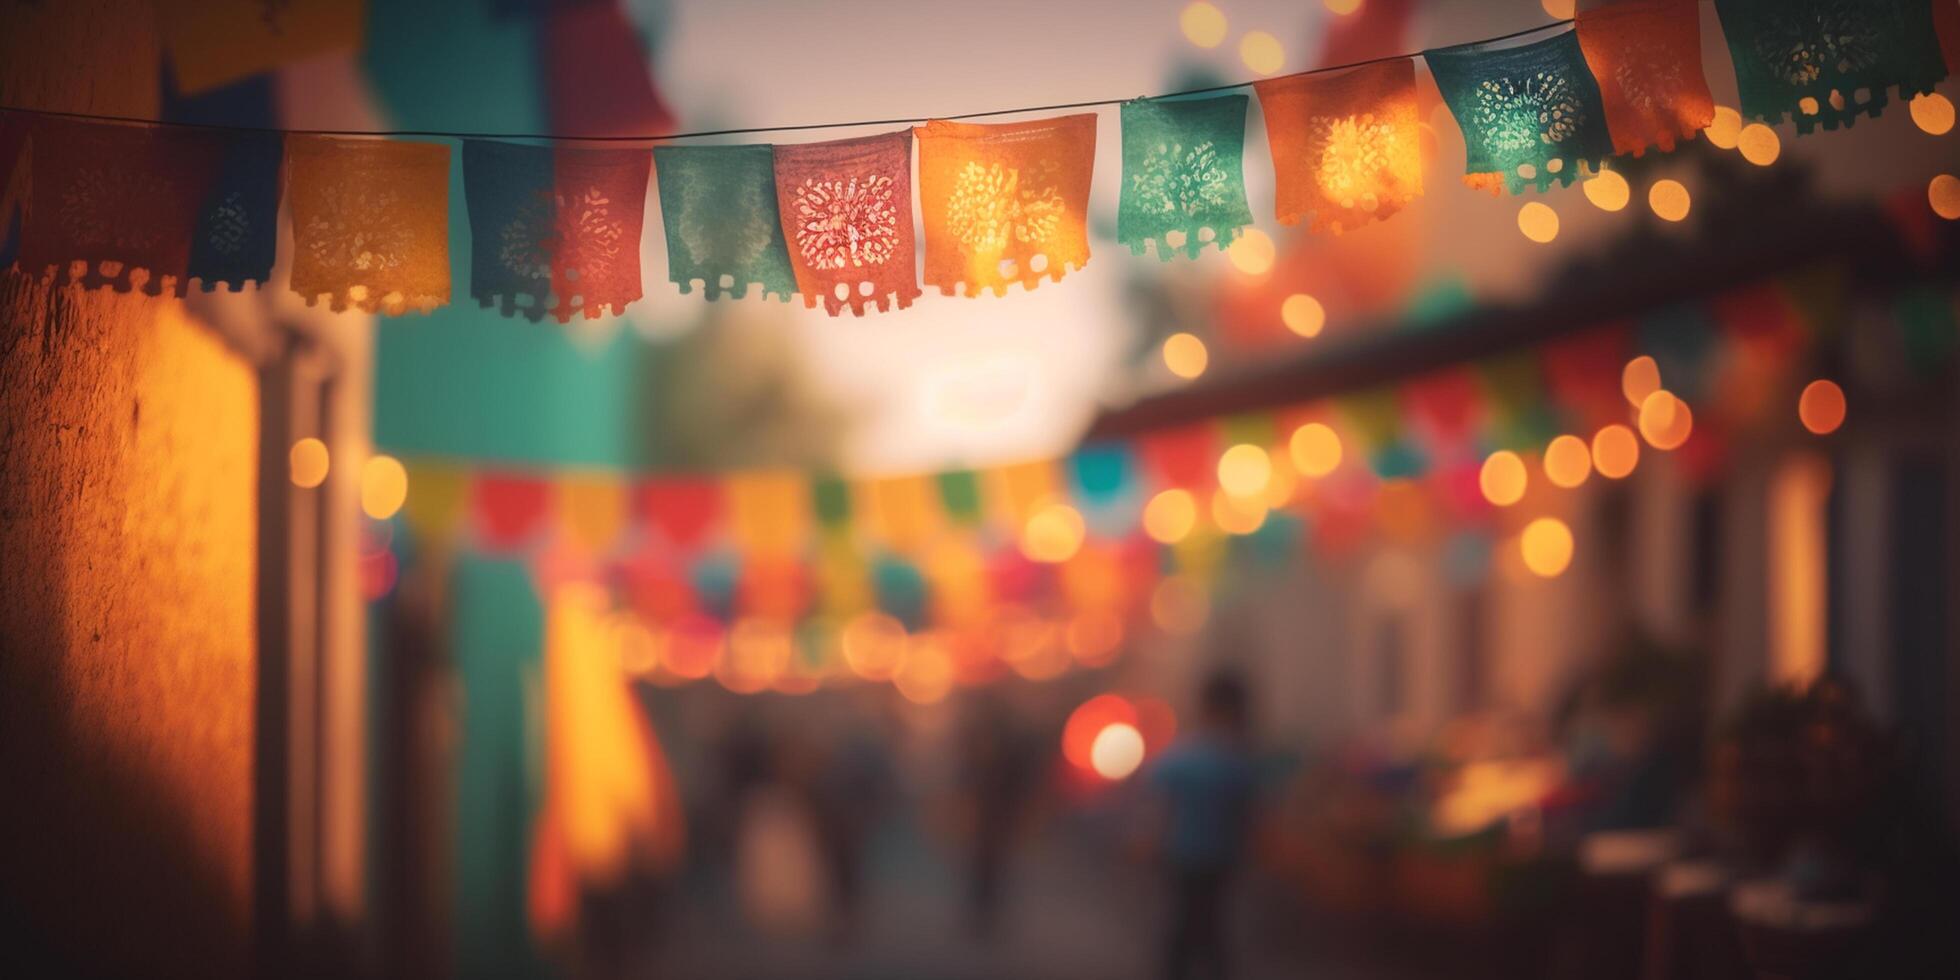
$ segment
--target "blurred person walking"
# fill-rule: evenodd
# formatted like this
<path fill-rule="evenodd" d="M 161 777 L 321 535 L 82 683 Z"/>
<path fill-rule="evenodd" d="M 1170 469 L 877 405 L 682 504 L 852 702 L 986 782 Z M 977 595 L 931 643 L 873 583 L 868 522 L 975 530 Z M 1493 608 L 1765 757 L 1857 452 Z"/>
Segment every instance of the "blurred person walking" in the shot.
<path fill-rule="evenodd" d="M 1209 677 L 1203 686 L 1196 730 L 1174 743 L 1156 763 L 1149 778 L 1162 807 L 1164 867 L 1168 876 L 1172 915 L 1164 961 L 1164 976 L 1171 980 L 1200 975 L 1201 966 L 1221 980 L 1230 974 L 1224 914 L 1228 889 L 1250 829 L 1257 788 L 1257 771 L 1248 746 L 1249 725 L 1246 683 L 1236 672 L 1222 671 Z"/>

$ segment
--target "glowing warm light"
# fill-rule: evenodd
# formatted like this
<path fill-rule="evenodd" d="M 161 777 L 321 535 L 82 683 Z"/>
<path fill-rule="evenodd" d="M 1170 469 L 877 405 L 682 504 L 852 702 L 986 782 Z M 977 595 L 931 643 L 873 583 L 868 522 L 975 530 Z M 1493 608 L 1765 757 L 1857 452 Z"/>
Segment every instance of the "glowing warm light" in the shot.
<path fill-rule="evenodd" d="M 893 617 L 880 613 L 864 613 L 850 620 L 841 632 L 840 645 L 846 665 L 865 680 L 888 680 L 894 675 L 905 656 L 908 640 L 904 626 Z"/>
<path fill-rule="evenodd" d="M 1216 47 L 1225 39 L 1228 27 L 1226 16 L 1218 6 L 1208 2 L 1194 2 L 1187 5 L 1180 15 L 1179 21 L 1181 30 L 1186 39 L 1196 46 L 1207 49 Z"/>
<path fill-rule="evenodd" d="M 1271 270 L 1276 257 L 1276 247 L 1272 239 L 1260 229 L 1247 228 L 1227 249 L 1229 259 L 1239 271 L 1249 276 L 1263 276 Z"/>
<path fill-rule="evenodd" d="M 1780 155 L 1780 140 L 1775 130 L 1762 123 L 1752 123 L 1742 129 L 1738 136 L 1737 146 L 1743 157 L 1751 163 L 1760 166 L 1767 166 L 1774 163 Z"/>
<path fill-rule="evenodd" d="M 1531 241 L 1542 244 L 1549 243 L 1555 239 L 1559 232 L 1559 216 L 1550 206 L 1538 201 L 1533 201 L 1525 204 L 1518 213 L 1517 221 L 1520 231 Z"/>
<path fill-rule="evenodd" d="M 1686 187 L 1678 181 L 1665 179 L 1656 182 L 1650 189 L 1649 196 L 1650 207 L 1656 215 L 1667 221 L 1674 222 L 1685 220 L 1691 209 L 1691 197 Z"/>
<path fill-rule="evenodd" d="M 1826 435 L 1837 430 L 1846 418 L 1846 399 L 1840 386 L 1828 379 L 1820 379 L 1812 382 L 1804 388 L 1800 396 L 1798 409 L 1800 420 L 1806 429 L 1815 435 Z"/>
<path fill-rule="evenodd" d="M 1631 474 L 1637 465 L 1640 452 L 1638 439 L 1630 428 L 1620 424 L 1612 424 L 1601 429 L 1595 434 L 1592 445 L 1592 466 L 1604 477 L 1611 479 L 1621 479 Z"/>
<path fill-rule="evenodd" d="M 324 442 L 317 438 L 307 437 L 296 441 L 289 450 L 289 473 L 291 482 L 300 489 L 311 489 L 319 486 L 324 482 L 329 470 L 329 452 Z"/>
<path fill-rule="evenodd" d="M 646 626 L 630 615 L 620 615 L 611 625 L 611 642 L 616 651 L 621 671 L 630 676 L 640 677 L 652 674 L 659 665 L 661 650 L 661 640 Z"/>
<path fill-rule="evenodd" d="M 1065 760 L 1080 769 L 1094 772 L 1094 745 L 1101 733 L 1110 726 L 1120 724 L 1135 727 L 1138 720 L 1135 706 L 1119 694 L 1108 693 L 1089 698 L 1073 710 L 1065 722 L 1062 732 L 1062 753 Z"/>
<path fill-rule="evenodd" d="M 934 704 L 944 699 L 953 687 L 954 675 L 952 658 L 943 640 L 935 636 L 921 635 L 908 648 L 902 664 L 892 678 L 894 688 L 909 701 L 922 705 Z"/>
<path fill-rule="evenodd" d="M 1522 499 L 1528 484 L 1528 474 L 1522 459 L 1515 453 L 1508 450 L 1501 450 L 1491 454 L 1484 463 L 1479 475 L 1479 486 L 1486 500 L 1496 506 L 1510 506 Z"/>
<path fill-rule="evenodd" d="M 1314 297 L 1307 294 L 1292 294 L 1283 301 L 1281 312 L 1282 320 L 1288 329 L 1299 336 L 1309 338 L 1317 336 L 1324 328 L 1326 317 L 1324 306 Z"/>
<path fill-rule="evenodd" d="M 1797 686 L 1809 684 L 1824 669 L 1828 654 L 1829 509 L 1833 472 L 1829 459 L 1820 453 L 1798 453 L 1785 458 L 1769 479 L 1764 508 L 1768 541 L 1767 624 L 1768 682 Z"/>
<path fill-rule="evenodd" d="M 1330 426 L 1316 422 L 1309 422 L 1295 429 L 1289 441 L 1289 451 L 1295 467 L 1300 474 L 1312 478 L 1324 477 L 1337 468 L 1342 458 L 1342 447 L 1338 436 Z"/>
<path fill-rule="evenodd" d="M 1026 524 L 1021 539 L 1021 550 L 1032 561 L 1054 564 L 1066 561 L 1080 549 L 1085 536 L 1085 523 L 1080 513 L 1068 504 L 1052 503 L 1037 511 Z"/>
<path fill-rule="evenodd" d="M 1285 457 L 1278 457 L 1273 459 L 1270 478 L 1261 496 L 1265 506 L 1271 509 L 1283 508 L 1293 500 L 1298 481 L 1298 475 Z"/>
<path fill-rule="evenodd" d="M 1952 130 L 1955 122 L 1955 107 L 1947 97 L 1938 93 L 1926 93 L 1914 97 L 1909 104 L 1911 118 L 1922 131 L 1935 136 L 1944 135 Z"/>
<path fill-rule="evenodd" d="M 716 665 L 716 678 L 731 692 L 743 694 L 757 693 L 770 687 L 787 669 L 794 656 L 794 643 L 790 630 L 782 624 L 753 617 L 746 617 L 735 622 L 729 630 L 721 662 Z"/>
<path fill-rule="evenodd" d="M 1929 203 L 1936 214 L 1947 220 L 1960 219 L 1960 179 L 1950 174 L 1942 174 L 1933 178 L 1929 185 L 1928 192 Z"/>
<path fill-rule="evenodd" d="M 1630 200 L 1631 188 L 1625 177 L 1615 171 L 1603 170 L 1582 184 L 1583 191 L 1588 200 L 1597 207 L 1608 212 L 1616 212 L 1624 209 Z"/>
<path fill-rule="evenodd" d="M 1574 550 L 1573 536 L 1565 523 L 1553 517 L 1542 517 L 1527 525 L 1520 537 L 1521 556 L 1527 568 L 1539 577 L 1554 578 L 1563 573 L 1570 565 Z"/>
<path fill-rule="evenodd" d="M 1271 75 L 1277 73 L 1284 64 L 1285 56 L 1283 47 L 1275 36 L 1266 31 L 1256 30 L 1243 35 L 1239 47 L 1240 57 L 1248 69 L 1261 75 Z"/>
<path fill-rule="evenodd" d="M 1575 0 L 1541 0 L 1542 7 L 1549 16 L 1560 19 L 1573 19 L 1575 9 Z"/>
<path fill-rule="evenodd" d="M 361 480 L 361 500 L 364 513 L 376 520 L 385 520 L 399 511 L 406 499 L 408 488 L 407 473 L 402 463 L 388 455 L 375 455 L 363 465 Z"/>
<path fill-rule="evenodd" d="M 1095 737 L 1091 750 L 1092 767 L 1097 774 L 1112 782 L 1124 779 L 1136 772 L 1144 760 L 1145 746 L 1143 736 L 1132 724 L 1116 723 L 1105 727 Z"/>
<path fill-rule="evenodd" d="M 1175 544 L 1189 535 L 1196 524 L 1197 509 L 1194 497 L 1189 491 L 1181 488 L 1172 488 L 1156 493 L 1146 505 L 1143 514 L 1143 525 L 1147 535 L 1161 544 Z"/>
<path fill-rule="evenodd" d="M 1228 493 L 1240 497 L 1252 497 L 1262 494 L 1271 479 L 1272 469 L 1271 461 L 1265 450 L 1253 444 L 1241 443 L 1231 447 L 1221 456 L 1217 469 L 1219 485 Z"/>
<path fill-rule="evenodd" d="M 1091 667 L 1107 665 L 1120 650 L 1124 636 L 1123 621 L 1119 616 L 1106 610 L 1093 610 L 1078 614 L 1069 621 L 1064 634 L 1064 640 L 1069 652 L 1078 662 Z"/>
<path fill-rule="evenodd" d="M 1209 603 L 1206 594 L 1198 584 L 1183 576 L 1171 576 L 1162 580 L 1153 591 L 1150 607 L 1153 622 L 1164 632 L 1173 635 L 1193 635 L 1202 628 L 1209 615 Z"/>
<path fill-rule="evenodd" d="M 1268 514 L 1268 508 L 1264 500 L 1257 497 L 1236 496 L 1222 489 L 1212 495 L 1211 512 L 1214 524 L 1227 533 L 1240 536 L 1252 534 L 1263 526 Z"/>
<path fill-rule="evenodd" d="M 1592 467 L 1591 451 L 1586 441 L 1574 435 L 1560 435 L 1549 443 L 1544 454 L 1543 465 L 1548 480 L 1555 486 L 1567 489 L 1575 488 L 1583 484 L 1590 475 Z"/>
<path fill-rule="evenodd" d="M 1705 129 L 1704 133 L 1710 143 L 1722 149 L 1736 149 L 1743 125 L 1742 118 L 1738 111 L 1727 106 L 1717 105 L 1714 111 L 1714 119 L 1711 125 Z"/>
<path fill-rule="evenodd" d="M 1654 448 L 1664 451 L 1676 449 L 1686 442 L 1692 432 L 1692 413 L 1688 405 L 1670 392 L 1661 389 L 1648 396 L 1641 404 L 1638 415 L 1638 425 L 1642 436 Z"/>
<path fill-rule="evenodd" d="M 1324 7 L 1331 13 L 1343 16 L 1350 15 L 1359 10 L 1362 5 L 1363 0 L 1323 0 Z"/>
<path fill-rule="evenodd" d="M 1208 351 L 1202 340 L 1190 333 L 1181 332 L 1172 335 L 1165 340 L 1162 349 L 1162 357 L 1167 368 L 1179 378 L 1193 379 L 1203 374 L 1208 364 Z"/>
<path fill-rule="evenodd" d="M 1622 380 L 1622 391 L 1629 404 L 1637 408 L 1654 392 L 1660 389 L 1662 382 L 1657 362 L 1651 356 L 1641 355 L 1630 360 L 1623 369 Z"/>

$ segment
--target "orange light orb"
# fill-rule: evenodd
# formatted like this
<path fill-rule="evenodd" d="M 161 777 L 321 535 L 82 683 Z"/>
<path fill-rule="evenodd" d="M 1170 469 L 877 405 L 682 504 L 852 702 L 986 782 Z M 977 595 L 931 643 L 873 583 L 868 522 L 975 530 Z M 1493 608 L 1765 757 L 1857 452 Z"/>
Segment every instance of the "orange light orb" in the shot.
<path fill-rule="evenodd" d="M 1595 434 L 1592 445 L 1593 468 L 1608 479 L 1621 479 L 1631 474 L 1637 465 L 1640 453 L 1639 442 L 1633 431 L 1627 425 L 1613 424 L 1602 428 Z"/>
<path fill-rule="evenodd" d="M 1330 426 L 1316 422 L 1309 422 L 1295 429 L 1289 441 L 1289 451 L 1295 467 L 1300 474 L 1312 478 L 1324 477 L 1338 467 L 1342 457 L 1342 446 L 1338 436 Z"/>
<path fill-rule="evenodd" d="M 1557 518 L 1543 517 L 1530 522 L 1520 536 L 1521 555 L 1527 568 L 1539 577 L 1554 578 L 1563 573 L 1570 565 L 1574 551 L 1574 539 L 1568 526 Z"/>
<path fill-rule="evenodd" d="M 1127 778 L 1139 769 L 1145 757 L 1145 743 L 1141 733 L 1133 724 L 1115 723 L 1105 727 L 1096 735 L 1091 748 L 1091 761 L 1094 771 L 1104 779 L 1114 782 Z"/>
<path fill-rule="evenodd" d="M 1195 527 L 1197 515 L 1196 501 L 1190 491 L 1180 488 L 1171 488 L 1154 495 L 1144 508 L 1143 523 L 1145 531 L 1153 540 L 1166 545 L 1175 544 L 1187 537 Z"/>
<path fill-rule="evenodd" d="M 1262 494 L 1271 478 L 1272 464 L 1267 452 L 1257 445 L 1242 443 L 1231 447 L 1221 456 L 1217 469 L 1219 485 L 1228 493 L 1240 497 L 1252 497 Z"/>
<path fill-rule="evenodd" d="M 1584 439 L 1572 435 L 1560 435 L 1552 440 L 1548 445 L 1543 458 L 1543 466 L 1548 480 L 1555 486 L 1567 489 L 1575 488 L 1583 484 L 1590 475 L 1592 467 L 1590 448 Z"/>
<path fill-rule="evenodd" d="M 301 489 L 311 489 L 322 485 L 328 473 L 330 464 L 328 448 L 322 440 L 310 436 L 296 441 L 289 450 L 289 476 L 292 483 Z"/>
<path fill-rule="evenodd" d="M 1692 411 L 1686 403 L 1665 389 L 1654 391 L 1642 402 L 1638 416 L 1638 424 L 1642 437 L 1653 447 L 1662 451 L 1670 451 L 1683 445 L 1692 434 Z"/>
<path fill-rule="evenodd" d="M 1513 451 L 1501 450 L 1491 454 L 1484 463 L 1479 475 L 1479 486 L 1487 501 L 1496 506 L 1503 507 L 1513 505 L 1523 498 L 1528 485 L 1528 474 L 1522 459 Z"/>
<path fill-rule="evenodd" d="M 1622 391 L 1629 404 L 1637 408 L 1655 391 L 1659 389 L 1662 383 L 1657 363 L 1651 356 L 1641 355 L 1630 360 L 1622 371 Z"/>
<path fill-rule="evenodd" d="M 1828 379 L 1819 379 L 1812 382 L 1803 389 L 1799 401 L 1799 418 L 1806 429 L 1815 435 L 1827 435 L 1837 430 L 1844 422 L 1847 409 L 1845 396 L 1840 386 Z"/>

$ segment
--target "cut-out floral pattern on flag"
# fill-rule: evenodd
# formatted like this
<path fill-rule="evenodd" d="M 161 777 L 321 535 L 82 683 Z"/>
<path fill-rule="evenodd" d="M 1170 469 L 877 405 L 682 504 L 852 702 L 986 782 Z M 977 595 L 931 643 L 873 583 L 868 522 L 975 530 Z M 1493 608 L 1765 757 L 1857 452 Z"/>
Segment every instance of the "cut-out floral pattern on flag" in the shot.
<path fill-rule="evenodd" d="M 717 299 L 724 290 L 741 299 L 751 284 L 760 285 L 765 295 L 785 300 L 796 287 L 783 233 L 776 196 L 772 147 L 766 144 L 732 146 L 661 146 L 654 149 L 655 170 L 668 250 L 669 277 L 685 294 L 699 280 L 708 299 Z"/>
<path fill-rule="evenodd" d="M 263 195 L 208 202 L 233 149 L 248 146 L 246 138 L 205 130 L 101 124 L 46 118 L 31 125 L 32 176 L 19 260 L 28 271 L 66 271 L 88 286 L 139 287 L 150 295 L 181 292 L 190 277 L 193 255 L 203 253 L 207 232 L 238 253 L 252 246 L 250 206 L 258 208 L 257 221 L 269 221 L 276 208 L 276 176 L 270 192 L 273 211 L 267 214 Z M 236 273 L 241 267 L 265 275 L 250 264 L 223 269 L 214 261 L 207 274 Z"/>
<path fill-rule="evenodd" d="M 846 307 L 861 316 L 872 303 L 881 311 L 907 307 L 920 293 L 916 272 L 917 258 L 912 216 L 911 157 L 912 133 L 908 130 L 857 139 L 774 147 L 776 193 L 797 285 L 808 307 L 821 301 L 829 314 L 836 317 Z"/>
<path fill-rule="evenodd" d="M 1123 174 L 1118 216 L 1118 239 L 1140 255 L 1153 246 L 1160 257 L 1167 260 L 1179 249 L 1194 258 L 1207 243 L 1226 248 L 1252 220 L 1243 183 L 1242 161 L 1247 98 L 1241 94 L 1185 101 L 1139 100 L 1122 105 Z"/>
<path fill-rule="evenodd" d="M 276 256 L 278 216 L 284 160 L 284 141 L 277 133 L 241 132 L 223 136 L 224 149 L 215 180 L 206 191 L 190 250 L 187 275 L 208 291 L 223 283 L 235 291 L 248 282 L 263 284 L 271 275 Z"/>
<path fill-rule="evenodd" d="M 319 54 L 359 47 L 365 22 L 366 0 L 160 0 L 158 7 L 159 25 L 180 90 L 187 93 L 204 91 Z"/>
<path fill-rule="evenodd" d="M 1793 119 L 1800 133 L 1851 125 L 1860 114 L 1878 115 L 1888 102 L 1888 90 L 1896 87 L 1904 99 L 1930 90 L 1947 75 L 1928 0 L 1715 0 L 1735 67 L 1743 116 L 1772 123 Z"/>
<path fill-rule="evenodd" d="M 1584 55 L 1598 86 L 1615 153 L 1639 155 L 1652 146 L 1671 153 L 1678 140 L 1689 139 L 1713 122 L 1714 104 L 1701 64 L 1698 0 L 1622 0 L 1616 3 L 1580 9 L 1575 29 Z"/>
<path fill-rule="evenodd" d="M 447 207 L 450 148 L 442 144 L 297 136 L 289 138 L 290 178 L 289 200 L 295 244 L 291 287 L 311 305 L 325 295 L 336 312 L 351 307 L 394 315 L 412 309 L 425 312 L 450 301 Z"/>
<path fill-rule="evenodd" d="M 1095 115 L 1085 114 L 1029 122 L 992 125 L 967 124 L 936 120 L 917 130 L 920 147 L 920 194 L 926 238 L 924 280 L 949 296 L 962 289 L 969 298 L 988 288 L 1000 296 L 1015 281 L 1032 290 L 1044 276 L 1058 282 L 1069 268 L 1085 265 L 1090 253 L 1085 221 L 1095 149 Z"/>
<path fill-rule="evenodd" d="M 619 314 L 629 302 L 640 299 L 639 246 L 650 157 L 642 151 L 530 146 L 472 141 L 464 145 L 465 190 L 472 230 L 472 296 L 485 306 L 500 304 L 506 314 L 519 313 L 535 321 L 548 313 L 563 323 L 579 312 L 592 319 L 608 311 Z"/>
<path fill-rule="evenodd" d="M 1599 89 L 1588 68 L 1574 32 L 1567 31 L 1540 41 L 1510 48 L 1478 43 L 1428 51 L 1423 54 L 1448 106 L 1463 130 L 1467 153 L 1465 182 L 1473 187 L 1517 193 L 1532 185 L 1543 191 L 1554 183 L 1571 184 L 1584 166 L 1590 166 L 1613 153 L 1613 142 L 1607 127 Z"/>
<path fill-rule="evenodd" d="M 1399 59 L 1331 74 L 1293 76 L 1256 83 L 1275 166 L 1277 219 L 1291 225 L 1311 216 L 1313 232 L 1343 232 L 1392 215 L 1422 193 L 1420 130 L 1413 60 Z"/>

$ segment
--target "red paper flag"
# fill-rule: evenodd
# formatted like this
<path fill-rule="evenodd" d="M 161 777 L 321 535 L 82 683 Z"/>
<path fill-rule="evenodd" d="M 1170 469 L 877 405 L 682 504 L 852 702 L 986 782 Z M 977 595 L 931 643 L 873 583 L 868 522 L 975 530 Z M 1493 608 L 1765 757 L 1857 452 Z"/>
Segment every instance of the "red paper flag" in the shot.
<path fill-rule="evenodd" d="M 809 308 L 821 300 L 829 314 L 836 317 L 847 304 L 854 314 L 862 316 L 869 302 L 886 311 L 894 300 L 903 309 L 919 296 L 911 200 L 911 134 L 909 130 L 858 139 L 774 146 L 777 199 L 798 289 Z"/>
<path fill-rule="evenodd" d="M 643 522 L 661 532 L 672 546 L 684 552 L 696 550 L 706 542 L 720 521 L 722 506 L 721 486 L 718 481 L 704 478 L 651 481 L 641 485 L 638 492 L 638 515 Z"/>
<path fill-rule="evenodd" d="M 1702 69 L 1698 2 L 1694 0 L 1622 0 L 1579 10 L 1576 28 L 1580 46 L 1598 87 L 1616 153 L 1639 155 L 1652 146 L 1671 153 L 1677 141 L 1691 138 L 1714 121 L 1714 103 Z"/>
<path fill-rule="evenodd" d="M 485 548 L 491 551 L 510 551 L 520 548 L 536 536 L 551 505 L 551 486 L 547 480 L 534 477 L 507 474 L 479 473 L 474 483 L 472 500 L 478 536 Z"/>
<path fill-rule="evenodd" d="M 1178 487 L 1198 492 L 1208 491 L 1215 483 L 1217 459 L 1220 452 L 1215 428 L 1207 423 L 1152 433 L 1140 439 L 1139 453 L 1160 487 Z"/>
<path fill-rule="evenodd" d="M 613 1 L 577 4 L 557 4 L 545 20 L 539 39 L 548 110 L 553 131 L 562 135 L 597 136 L 654 135 L 671 132 L 676 120 L 655 86 L 637 31 Z"/>

